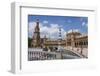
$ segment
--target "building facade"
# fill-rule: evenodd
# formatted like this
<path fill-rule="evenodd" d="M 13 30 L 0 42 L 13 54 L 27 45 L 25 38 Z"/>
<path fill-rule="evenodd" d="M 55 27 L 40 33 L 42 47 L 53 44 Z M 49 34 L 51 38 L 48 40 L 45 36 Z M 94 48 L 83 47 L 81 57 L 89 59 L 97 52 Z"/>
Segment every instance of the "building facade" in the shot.
<path fill-rule="evenodd" d="M 67 33 L 66 38 L 66 46 L 70 46 L 78 48 L 88 48 L 88 36 L 87 35 L 83 35 L 80 33 L 75 31 L 71 31 L 73 32 Z"/>
<path fill-rule="evenodd" d="M 83 35 L 79 32 L 78 31 L 74 31 L 74 30 L 66 34 L 66 39 L 65 40 L 61 38 L 61 29 L 59 29 L 60 33 L 59 31 L 59 39 L 55 40 L 48 39 L 45 35 L 44 38 L 41 38 L 40 35 L 39 20 L 40 19 L 37 19 L 36 24 L 36 25 L 33 37 L 32 41 L 31 46 L 35 48 L 41 47 L 41 48 L 45 47 L 49 48 L 50 47 L 58 47 L 59 45 L 63 47 L 68 47 L 68 46 L 72 47 L 81 48 L 88 48 L 88 35 Z"/>

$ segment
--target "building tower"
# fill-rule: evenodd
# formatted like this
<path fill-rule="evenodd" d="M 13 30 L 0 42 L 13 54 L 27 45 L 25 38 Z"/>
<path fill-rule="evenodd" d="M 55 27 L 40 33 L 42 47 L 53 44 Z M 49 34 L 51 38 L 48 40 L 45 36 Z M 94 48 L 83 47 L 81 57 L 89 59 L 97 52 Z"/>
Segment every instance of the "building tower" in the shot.
<path fill-rule="evenodd" d="M 36 26 L 34 30 L 33 40 L 32 43 L 32 47 L 38 48 L 36 47 L 41 47 L 41 43 L 40 34 L 39 21 L 39 19 L 37 19 L 36 24 Z"/>
<path fill-rule="evenodd" d="M 74 47 L 75 47 L 75 40 L 74 42 L 75 38 L 75 33 L 72 28 L 71 40 L 71 46 Z"/>
<path fill-rule="evenodd" d="M 58 36 L 59 39 L 57 40 L 61 41 L 62 39 L 61 31 L 61 27 L 59 27 L 59 38 Z"/>
<path fill-rule="evenodd" d="M 62 37 L 61 32 L 61 27 L 59 27 L 59 33 L 58 37 L 59 35 L 58 40 L 58 51 L 61 51 L 62 47 L 61 46 Z"/>

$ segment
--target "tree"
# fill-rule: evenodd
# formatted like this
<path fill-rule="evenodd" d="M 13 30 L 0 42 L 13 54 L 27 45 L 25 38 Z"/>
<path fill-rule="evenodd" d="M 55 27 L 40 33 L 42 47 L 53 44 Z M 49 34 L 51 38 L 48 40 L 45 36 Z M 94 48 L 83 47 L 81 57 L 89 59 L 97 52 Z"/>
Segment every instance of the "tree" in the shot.
<path fill-rule="evenodd" d="M 32 38 L 28 38 L 28 47 L 31 47 Z"/>

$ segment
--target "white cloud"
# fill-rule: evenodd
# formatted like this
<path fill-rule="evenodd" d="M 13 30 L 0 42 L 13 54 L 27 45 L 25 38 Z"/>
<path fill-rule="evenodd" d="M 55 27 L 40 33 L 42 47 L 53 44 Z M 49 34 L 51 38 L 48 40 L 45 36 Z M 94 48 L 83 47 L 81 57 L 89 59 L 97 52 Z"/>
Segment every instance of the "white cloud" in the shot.
<path fill-rule="evenodd" d="M 59 35 L 59 26 L 60 26 L 62 25 L 54 24 L 50 24 L 51 28 L 50 26 L 49 31 L 51 37 L 54 38 L 58 39 Z M 65 32 L 66 33 L 64 29 L 62 27 L 61 30 L 62 38 L 66 37 L 65 36 Z"/>
<path fill-rule="evenodd" d="M 49 22 L 46 20 L 44 20 L 43 23 L 46 24 Z"/>
<path fill-rule="evenodd" d="M 66 32 L 68 33 L 75 32 L 79 32 L 79 29 L 71 29 Z"/>
<path fill-rule="evenodd" d="M 58 38 L 58 34 L 59 30 L 58 24 L 50 24 L 50 26 L 44 26 L 40 27 L 41 36 L 42 38 L 44 34 L 45 35 L 48 37 L 53 38 Z"/>
<path fill-rule="evenodd" d="M 84 26 L 88 27 L 88 24 L 86 22 L 82 22 L 82 26 Z"/>
<path fill-rule="evenodd" d="M 44 37 L 46 35 L 48 37 L 55 39 L 57 39 L 59 34 L 59 26 L 61 25 L 55 24 L 51 24 L 48 26 L 43 26 L 43 24 L 41 22 L 39 26 L 40 26 L 40 33 L 41 37 Z M 31 37 L 31 39 L 34 33 L 33 34 L 34 30 L 34 27 L 35 29 L 36 23 L 34 22 L 30 22 L 29 25 L 29 37 Z M 66 31 L 62 28 L 61 27 L 62 38 L 64 38 L 66 34 Z"/>
<path fill-rule="evenodd" d="M 79 29 L 74 29 L 75 32 L 79 32 Z"/>
<path fill-rule="evenodd" d="M 82 26 L 85 26 L 86 23 L 84 22 L 82 22 Z"/>
<path fill-rule="evenodd" d="M 66 32 L 68 33 L 72 32 L 72 29 L 71 29 Z"/>
<path fill-rule="evenodd" d="M 29 22 L 28 27 L 28 36 L 32 38 L 33 34 L 33 31 L 36 25 L 36 23 L 34 22 Z"/>

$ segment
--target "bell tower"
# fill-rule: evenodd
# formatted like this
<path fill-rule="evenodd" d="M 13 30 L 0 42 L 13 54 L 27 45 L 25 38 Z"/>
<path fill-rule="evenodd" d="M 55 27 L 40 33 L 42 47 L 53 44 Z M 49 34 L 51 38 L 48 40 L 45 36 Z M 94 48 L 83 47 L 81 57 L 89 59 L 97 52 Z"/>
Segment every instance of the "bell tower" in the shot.
<path fill-rule="evenodd" d="M 40 34 L 39 21 L 39 19 L 37 19 L 36 22 L 36 26 L 35 26 L 33 38 L 32 43 L 32 47 L 38 48 L 36 47 L 41 47 L 41 43 Z"/>

